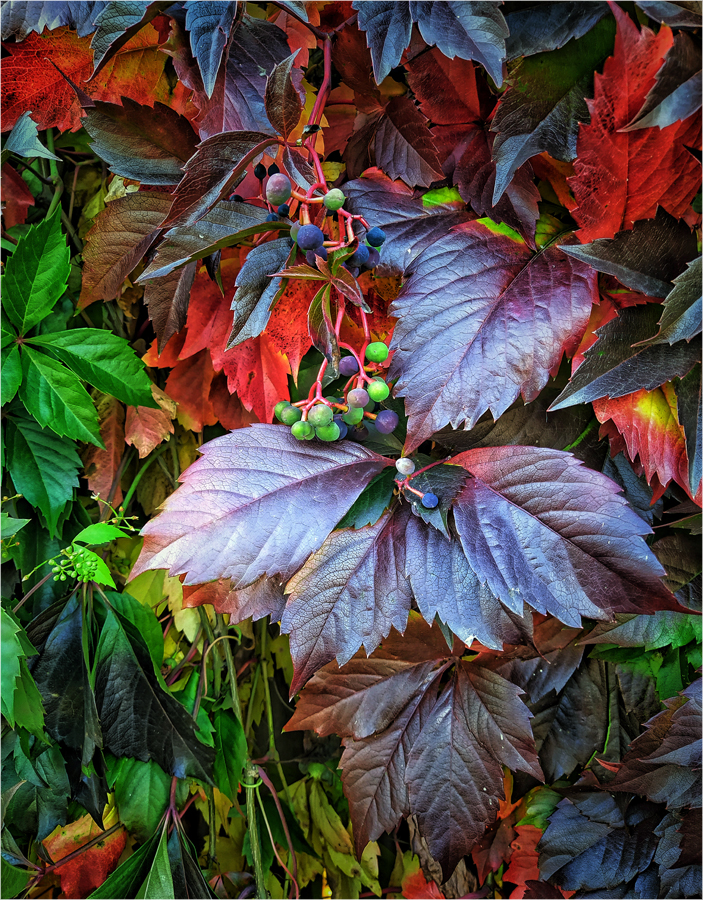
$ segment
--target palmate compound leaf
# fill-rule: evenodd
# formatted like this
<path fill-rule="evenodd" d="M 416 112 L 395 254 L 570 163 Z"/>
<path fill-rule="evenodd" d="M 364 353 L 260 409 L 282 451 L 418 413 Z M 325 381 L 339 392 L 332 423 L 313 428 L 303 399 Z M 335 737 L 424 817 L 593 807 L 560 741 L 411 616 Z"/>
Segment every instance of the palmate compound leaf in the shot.
<path fill-rule="evenodd" d="M 462 225 L 424 250 L 410 267 L 410 276 L 390 310 L 399 317 L 391 344 L 395 352 L 389 375 L 397 380 L 396 395 L 404 398 L 409 418 L 406 451 L 412 450 L 447 423 L 471 428 L 488 408 L 496 420 L 521 393 L 526 402 L 534 399 L 548 380 L 550 370 L 560 361 L 563 352 L 573 353 L 586 326 L 596 291 L 596 276 L 586 265 L 570 259 L 556 246 L 534 254 L 518 236 L 483 220 Z"/>
<path fill-rule="evenodd" d="M 185 25 L 189 34 L 192 53 L 198 63 L 206 96 L 212 97 L 221 60 L 235 20 L 238 4 L 230 2 L 192 2 L 185 2 L 186 16 Z"/>
<path fill-rule="evenodd" d="M 281 574 L 287 581 L 322 543 L 371 479 L 391 462 L 351 442 L 321 445 L 317 442 L 301 444 L 283 426 L 253 425 L 212 441 L 202 448 L 203 456 L 183 474 L 183 484 L 168 498 L 163 511 L 144 528 L 145 545 L 132 575 L 148 569 L 167 568 L 174 574 L 187 573 L 185 584 L 197 584 L 221 578 L 231 578 L 234 588 L 247 586 L 265 574 Z"/>
<path fill-rule="evenodd" d="M 690 342 L 680 340 L 671 346 L 667 344 L 649 344 L 648 340 L 656 330 L 657 323 L 661 316 L 661 308 L 654 303 L 639 307 L 633 307 L 621 310 L 619 316 L 598 329 L 598 341 L 586 352 L 584 361 L 575 372 L 567 386 L 551 406 L 550 410 L 559 409 L 579 403 L 591 402 L 603 398 L 615 399 L 642 390 L 654 390 L 672 378 L 685 376 L 701 358 L 700 338 L 692 338 Z"/>
<path fill-rule="evenodd" d="M 393 634 L 369 660 L 360 654 L 340 669 L 334 662 L 320 671 L 303 691 L 287 730 L 312 728 L 322 735 L 335 733 L 344 737 L 343 776 L 358 850 L 396 825 L 403 814 L 417 814 L 433 855 L 440 861 L 446 878 L 498 813 L 498 801 L 504 797 L 501 763 L 542 778 L 529 728 L 529 712 L 518 697 L 521 690 L 482 666 L 463 662 L 450 653 L 438 627 L 430 628 L 414 613 L 403 641 Z M 446 686 L 439 693 L 440 677 L 452 663 L 456 666 Z M 464 646 L 455 644 L 455 652 L 460 655 Z"/>

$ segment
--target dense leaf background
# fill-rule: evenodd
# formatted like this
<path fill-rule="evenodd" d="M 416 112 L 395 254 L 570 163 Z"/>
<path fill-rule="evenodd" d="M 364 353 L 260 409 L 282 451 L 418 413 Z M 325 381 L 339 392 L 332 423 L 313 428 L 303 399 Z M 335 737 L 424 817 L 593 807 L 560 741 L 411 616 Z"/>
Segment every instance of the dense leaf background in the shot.
<path fill-rule="evenodd" d="M 563 897 L 701 897 L 701 6 L 699 2 L 600 3 L 358 0 L 25 2 L 2 1 L 2 867 L 3 897 Z M 298 440 L 273 411 L 284 400 L 306 414 L 321 399 L 346 411 L 349 390 L 373 377 L 391 390 L 338 440 Z M 339 365 L 372 341 L 391 349 L 363 375 L 341 377 Z M 301 252 L 294 235 L 308 221 L 325 230 L 327 257 Z M 284 208 L 266 198 L 277 169 L 294 183 Z M 374 226 L 386 234 L 368 264 L 352 262 Z M 322 204 L 333 187 L 345 195 L 339 213 Z M 400 457 L 412 458 L 415 474 L 398 475 Z M 380 413 L 399 422 L 386 434 Z"/>

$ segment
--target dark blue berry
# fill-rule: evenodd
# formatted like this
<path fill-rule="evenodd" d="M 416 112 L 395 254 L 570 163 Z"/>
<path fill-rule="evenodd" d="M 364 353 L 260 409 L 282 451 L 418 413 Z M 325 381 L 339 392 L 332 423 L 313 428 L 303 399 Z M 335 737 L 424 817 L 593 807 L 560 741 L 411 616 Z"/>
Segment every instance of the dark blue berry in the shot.
<path fill-rule="evenodd" d="M 272 176 L 279 173 L 280 171 L 279 167 L 274 163 L 272 163 L 268 168 L 268 176 Z"/>
<path fill-rule="evenodd" d="M 257 179 L 261 181 L 265 178 L 266 174 L 266 168 L 261 162 L 255 166 L 254 170 L 254 174 Z"/>
<path fill-rule="evenodd" d="M 378 251 L 374 248 L 369 248 L 369 255 L 366 263 L 362 266 L 362 270 L 367 271 L 371 270 L 379 264 L 380 260 L 380 255 Z"/>
<path fill-rule="evenodd" d="M 433 492 L 428 492 L 423 495 L 421 502 L 424 507 L 430 509 L 437 507 L 439 502 L 439 498 Z"/>
<path fill-rule="evenodd" d="M 286 217 L 289 215 L 290 209 L 288 204 L 284 203 L 279 206 L 277 211 L 279 216 Z"/>
<path fill-rule="evenodd" d="M 310 266 L 316 266 L 318 258 L 327 261 L 327 249 L 323 247 L 313 250 L 306 252 L 306 260 Z"/>
<path fill-rule="evenodd" d="M 341 376 L 350 377 L 357 373 L 359 369 L 358 362 L 354 356 L 345 356 L 340 360 L 339 369 Z"/>
<path fill-rule="evenodd" d="M 369 257 L 369 248 L 362 244 L 361 244 L 347 261 L 347 265 L 350 267 L 359 267 L 365 264 Z"/>
<path fill-rule="evenodd" d="M 229 200 L 233 202 L 243 202 L 243 197 L 237 193 L 232 193 L 234 194 L 230 195 Z"/>
<path fill-rule="evenodd" d="M 343 439 L 347 436 L 348 430 L 348 426 L 343 420 L 342 415 L 335 415 L 333 420 L 338 426 L 340 430 L 339 440 Z"/>
<path fill-rule="evenodd" d="M 267 216 L 267 217 L 265 221 L 270 222 L 279 221 L 279 218 L 277 214 L 273 213 L 272 213 Z"/>
<path fill-rule="evenodd" d="M 324 235 L 320 228 L 312 224 L 301 226 L 297 234 L 297 242 L 299 247 L 305 251 L 314 250 L 323 245 L 324 239 Z"/>
<path fill-rule="evenodd" d="M 386 238 L 385 233 L 378 227 L 373 227 L 368 232 L 366 236 L 367 243 L 374 247 L 378 247 L 382 245 Z"/>

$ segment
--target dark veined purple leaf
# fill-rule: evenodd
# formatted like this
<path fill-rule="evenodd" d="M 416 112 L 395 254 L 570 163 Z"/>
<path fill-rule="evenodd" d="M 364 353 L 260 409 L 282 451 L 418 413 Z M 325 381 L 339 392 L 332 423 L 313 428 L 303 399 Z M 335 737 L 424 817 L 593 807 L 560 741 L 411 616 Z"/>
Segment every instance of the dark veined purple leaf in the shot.
<path fill-rule="evenodd" d="M 697 0 L 682 0 L 682 2 L 674 2 L 674 0 L 636 0 L 637 5 L 651 18 L 658 22 L 667 24 L 671 27 L 682 28 L 699 28 L 701 20 L 701 9 Z"/>
<path fill-rule="evenodd" d="M 701 807 L 701 679 L 698 679 L 677 697 L 664 701 L 667 708 L 646 722 L 646 731 L 633 741 L 621 764 L 611 767 L 617 770 L 614 779 L 608 783 L 608 791 L 625 791 L 643 794 L 656 803 L 666 803 L 668 809 L 677 809 L 686 806 L 697 808 Z"/>
<path fill-rule="evenodd" d="M 34 0 L 30 3 L 25 0 L 4 0 L 1 5 L 2 19 L 1 40 L 13 38 L 20 42 L 31 32 L 42 33 L 45 28 L 52 30 L 62 26 L 66 26 L 76 31 L 81 38 L 95 31 L 94 21 L 107 4 L 104 0 L 76 0 L 76 2 L 57 2 L 57 0 Z"/>
<path fill-rule="evenodd" d="M 115 174 L 149 185 L 165 186 L 178 184 L 183 176 L 183 166 L 195 152 L 198 138 L 188 120 L 163 104 L 157 102 L 154 106 L 141 105 L 123 96 L 121 105 L 96 101 L 84 120 L 85 127 L 93 140 L 92 147 Z"/>
<path fill-rule="evenodd" d="M 370 655 L 394 626 L 398 632 L 404 632 L 412 598 L 410 588 L 404 573 L 404 531 L 409 515 L 404 505 L 395 511 L 388 511 L 373 525 L 356 530 L 333 531 L 287 586 L 290 595 L 281 622 L 281 632 L 290 634 L 290 645 L 295 671 L 290 693 L 294 695 L 318 669 L 334 659 L 342 666 L 363 646 Z"/>
<path fill-rule="evenodd" d="M 702 429 L 701 366 L 699 362 L 675 387 L 677 398 L 677 414 L 684 431 L 689 464 L 689 482 L 693 496 L 697 495 L 702 475 L 703 452 L 702 443 Z"/>
<path fill-rule="evenodd" d="M 657 895 L 669 898 L 683 897 L 697 898 L 701 892 L 701 816 L 697 810 L 685 809 L 679 814 L 675 812 L 668 813 L 657 827 L 655 832 L 661 837 L 654 859 L 659 866 L 660 889 Z"/>
<path fill-rule="evenodd" d="M 298 186 L 303 187 L 306 191 L 314 185 L 318 183 L 318 179 L 314 171 L 305 158 L 300 152 L 286 145 L 283 151 L 283 167 L 290 177 Z M 314 193 L 319 195 L 319 189 Z"/>
<path fill-rule="evenodd" d="M 541 875 L 566 890 L 587 891 L 601 891 L 595 896 L 603 896 L 603 891 L 626 885 L 648 870 L 659 840 L 653 830 L 662 815 L 656 807 L 641 809 L 638 801 L 634 801 L 624 817 L 611 795 L 604 791 L 577 793 L 560 801 L 539 844 L 540 857 L 539 866 Z M 658 895 L 638 892 L 629 895 L 643 897 Z M 614 896 L 629 896 L 624 890 Z"/>
<path fill-rule="evenodd" d="M 581 639 L 581 644 L 611 644 L 622 647 L 643 647 L 647 651 L 669 646 L 674 648 L 683 646 L 691 641 L 701 642 L 701 618 L 684 612 L 662 610 L 650 615 L 638 615 L 618 614 L 614 623 L 600 623 L 586 636 Z"/>
<path fill-rule="evenodd" d="M 643 476 L 637 476 L 629 460 L 625 454 L 621 452 L 614 457 L 607 454 L 600 471 L 619 485 L 627 501 L 633 509 L 648 525 L 653 526 L 654 518 L 661 519 L 663 504 L 661 500 L 653 503 L 653 492 Z"/>
<path fill-rule="evenodd" d="M 254 18 L 245 13 L 234 29 L 228 49 L 226 63 L 220 68 L 212 95 L 209 99 L 204 95 L 198 95 L 196 83 L 186 85 L 196 89 L 195 101 L 200 110 L 198 127 L 201 137 L 209 138 L 225 131 L 260 131 L 270 133 L 273 129 L 267 117 L 264 100 L 267 77 L 277 65 L 289 56 L 290 50 L 284 32 L 271 22 Z"/>
<path fill-rule="evenodd" d="M 589 659 L 579 667 L 558 694 L 550 693 L 532 707 L 533 714 L 532 729 L 546 781 L 551 784 L 564 776 L 568 777 L 577 767 L 587 764 L 595 750 L 603 751 L 609 725 L 608 683 L 605 663 L 601 660 Z"/>
<path fill-rule="evenodd" d="M 217 2 L 217 0 L 197 1 L 189 0 L 184 4 L 186 11 L 186 28 L 189 33 L 193 55 L 197 61 L 202 78 L 204 90 L 208 98 L 212 96 L 221 60 L 235 20 L 238 2 Z"/>
<path fill-rule="evenodd" d="M 593 73 L 612 52 L 616 24 L 611 16 L 595 25 L 585 36 L 561 49 L 525 59 L 510 71 L 511 86 L 502 96 L 493 121 L 492 130 L 498 133 L 493 146 L 493 155 L 496 165 L 496 176 L 493 199 L 495 205 L 510 183 L 516 170 L 530 158 L 545 151 L 557 159 L 567 161 L 577 158 L 576 146 L 580 123 L 591 121 L 585 97 L 592 89 Z M 601 4 L 588 4 L 596 7 Z"/>
<path fill-rule="evenodd" d="M 202 142 L 194 155 L 184 166 L 185 173 L 175 192 L 172 207 L 164 225 L 175 226 L 193 225 L 201 219 L 221 200 L 228 196 L 230 190 L 250 162 L 274 143 L 276 139 L 263 133 L 242 131 L 218 134 Z"/>
<path fill-rule="evenodd" d="M 674 287 L 665 299 L 658 333 L 647 341 L 648 344 L 672 344 L 681 340 L 689 341 L 701 332 L 701 322 L 703 309 L 701 285 L 702 270 L 700 257 L 688 264 L 686 271 L 674 279 Z"/>
<path fill-rule="evenodd" d="M 337 336 L 333 326 L 330 302 L 331 289 L 328 283 L 318 290 L 310 304 L 308 311 L 308 332 L 313 346 L 327 359 L 334 377 L 338 375 L 339 370 L 340 352 Z"/>
<path fill-rule="evenodd" d="M 637 222 L 632 230 L 620 232 L 613 239 L 599 239 L 587 244 L 561 245 L 563 252 L 588 264 L 598 271 L 615 276 L 624 285 L 653 297 L 666 297 L 672 289 L 672 282 L 698 254 L 695 236 L 685 224 L 678 221 L 660 208 L 655 219 Z"/>
<path fill-rule="evenodd" d="M 511 11 L 509 6 L 505 11 L 505 17 L 510 32 L 506 42 L 506 54 L 509 61 L 523 56 L 530 56 L 562 47 L 573 38 L 579 39 L 609 12 L 607 3 L 603 2 L 540 2 L 542 3 Z"/>
<path fill-rule="evenodd" d="M 643 105 L 630 124 L 625 127 L 622 131 L 631 131 L 649 127 L 663 128 L 691 115 L 701 106 L 700 76 L 701 66 L 700 54 L 697 50 L 691 38 L 683 31 L 675 34 L 673 46 L 668 51 L 664 63 L 657 74 L 655 84 L 649 92 Z"/>
<path fill-rule="evenodd" d="M 455 226 L 469 221 L 474 218 L 473 214 L 463 209 L 458 210 L 455 206 L 424 207 L 421 199 L 413 199 L 413 192 L 402 183 L 392 181 L 376 170 L 344 185 L 344 192 L 347 198 L 345 208 L 354 214 L 363 215 L 371 226 L 381 227 L 386 235 L 386 240 L 380 249 L 380 261 L 376 271 L 382 275 L 402 274 L 425 247 L 429 246 L 445 235 Z"/>
<path fill-rule="evenodd" d="M 286 139 L 298 124 L 303 108 L 303 101 L 294 84 L 291 76 L 292 68 L 298 51 L 295 52 L 274 67 L 267 80 L 264 96 L 264 101 L 268 118 L 273 127 Z"/>
<path fill-rule="evenodd" d="M 472 474 L 453 506 L 454 522 L 470 567 L 506 607 L 521 616 L 524 602 L 543 613 L 547 612 L 568 625 L 579 628 L 581 615 L 606 621 L 615 612 L 648 612 L 656 608 L 681 609 L 660 579 L 665 572 L 640 536 L 651 532 L 645 522 L 628 506 L 617 485 L 599 473 L 586 468 L 568 453 L 522 446 L 469 450 L 453 459 Z"/>
<path fill-rule="evenodd" d="M 144 527 L 145 544 L 132 575 L 148 569 L 168 568 L 172 573 L 187 573 L 185 584 L 198 584 L 222 578 L 231 578 L 234 588 L 243 588 L 264 575 L 280 574 L 287 581 L 317 549 L 371 479 L 391 462 L 350 441 L 324 445 L 297 441 L 286 427 L 256 424 L 221 437 L 201 447 L 202 456 L 183 474 L 181 486 L 166 500 L 163 512 Z"/>
<path fill-rule="evenodd" d="M 410 42 L 413 21 L 409 3 L 398 3 L 393 0 L 375 0 L 371 3 L 366 0 L 356 0 L 352 5 L 357 11 L 357 26 L 366 33 L 367 44 L 371 51 L 375 80 L 379 85 L 400 61 L 403 53 Z"/>
<path fill-rule="evenodd" d="M 170 272 L 163 277 L 149 281 L 145 284 L 144 301 L 157 336 L 159 352 L 164 348 L 169 339 L 183 328 L 186 322 L 191 290 L 195 278 L 197 265 L 194 261 L 181 268 Z"/>
<path fill-rule="evenodd" d="M 147 24 L 171 5 L 167 0 L 160 2 L 148 2 L 137 0 L 109 0 L 94 21 L 96 31 L 91 42 L 94 58 L 94 68 L 91 78 L 95 76 L 124 45 Z"/>
<path fill-rule="evenodd" d="M 597 329 L 598 340 L 585 354 L 584 360 L 550 409 L 555 410 L 579 403 L 584 403 L 605 397 L 617 398 L 641 389 L 650 390 L 677 376 L 681 377 L 687 374 L 701 357 L 701 338 L 694 338 L 690 342 L 680 341 L 672 346 L 665 344 L 648 345 L 647 339 L 653 335 L 661 312 L 658 304 L 648 304 L 641 307 L 633 307 L 621 310 L 617 318 Z"/>
<path fill-rule="evenodd" d="M 266 222 L 267 210 L 249 203 L 221 201 L 194 225 L 175 227 L 166 232 L 152 260 L 136 281 L 143 281 L 166 276 L 174 270 L 188 262 L 204 259 L 222 248 L 235 245 L 256 234 L 286 227 L 283 223 Z"/>
<path fill-rule="evenodd" d="M 269 320 L 271 307 L 280 291 L 283 279 L 279 277 L 269 277 L 284 267 L 291 253 L 289 238 L 282 238 L 255 246 L 249 253 L 236 279 L 235 285 L 236 289 L 232 303 L 234 314 L 233 326 L 227 345 L 228 349 L 250 338 L 258 336 L 265 328 Z"/>
<path fill-rule="evenodd" d="M 440 864 L 446 879 L 496 816 L 499 799 L 503 799 L 501 764 L 543 780 L 530 729 L 530 713 L 519 698 L 520 690 L 495 673 L 476 665 L 461 663 L 455 669 L 452 679 L 435 704 L 411 750 L 407 761 L 406 778 L 410 808 L 417 817 L 432 854 Z"/>
<path fill-rule="evenodd" d="M 392 179 L 400 178 L 410 186 L 427 186 L 443 177 L 441 163 L 425 118 L 412 101 L 407 97 L 395 97 L 388 104 L 375 132 L 375 153 L 377 166 Z"/>
<path fill-rule="evenodd" d="M 455 428 L 463 422 L 470 429 L 488 408 L 496 420 L 521 393 L 527 402 L 535 398 L 548 380 L 550 370 L 559 362 L 563 353 L 575 350 L 590 314 L 596 287 L 595 277 L 583 263 L 574 263 L 555 246 L 534 255 L 520 238 L 504 226 L 471 221 L 427 247 L 411 266 L 410 276 L 390 310 L 398 319 L 391 348 L 395 350 L 390 372 L 391 378 L 397 378 L 396 395 L 404 398 L 409 418 L 406 451 L 411 450 L 449 422 Z"/>

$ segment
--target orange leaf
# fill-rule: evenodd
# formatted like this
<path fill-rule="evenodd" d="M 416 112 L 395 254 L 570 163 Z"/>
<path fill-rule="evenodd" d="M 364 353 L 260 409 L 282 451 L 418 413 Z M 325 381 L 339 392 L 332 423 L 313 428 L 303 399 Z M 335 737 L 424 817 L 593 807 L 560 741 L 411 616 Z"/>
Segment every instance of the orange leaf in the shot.
<path fill-rule="evenodd" d="M 85 476 L 92 492 L 99 495 L 104 499 L 108 498 L 112 484 L 119 467 L 125 448 L 125 413 L 122 404 L 114 398 L 106 395 L 99 402 L 97 406 L 99 417 L 100 433 L 105 449 L 89 445 L 83 458 Z M 122 500 L 121 488 L 118 482 L 111 503 L 116 507 Z"/>
<path fill-rule="evenodd" d="M 215 424 L 217 419 L 209 398 L 211 386 L 215 373 L 208 352 L 204 350 L 192 356 L 178 362 L 172 370 L 167 379 L 165 389 L 169 397 L 177 402 L 178 406 L 177 418 L 184 428 L 200 433 L 204 426 Z"/>
<path fill-rule="evenodd" d="M 256 338 L 250 339 L 230 350 L 222 358 L 230 392 L 236 392 L 246 409 L 253 411 L 260 422 L 271 422 L 273 415 L 273 408 L 278 401 L 290 398 L 287 376 L 290 372 L 290 367 L 285 356 L 277 352 L 271 340 L 265 333 Z"/>
<path fill-rule="evenodd" d="M 223 372 L 216 374 L 212 382 L 209 399 L 215 414 L 221 425 L 228 430 L 233 430 L 247 426 L 258 421 L 257 416 L 243 406 L 240 398 L 229 392 L 226 377 Z"/>
<path fill-rule="evenodd" d="M 445 895 L 441 893 L 434 881 L 427 882 L 421 868 L 415 872 L 405 877 L 402 883 L 402 893 L 404 898 L 412 898 L 412 900 L 444 900 Z"/>
<path fill-rule="evenodd" d="M 116 867 L 127 842 L 127 832 L 121 828 L 78 856 L 73 860 L 64 864 L 56 870 L 61 881 L 62 896 L 68 898 L 85 898 L 104 882 Z M 54 862 L 61 860 L 101 834 L 102 830 L 95 824 L 90 815 L 86 814 L 75 822 L 65 826 L 59 826 L 42 842 Z"/>
<path fill-rule="evenodd" d="M 540 877 L 538 861 L 539 857 L 536 847 L 543 834 L 542 830 L 532 825 L 525 825 L 514 828 L 517 834 L 511 845 L 512 852 L 509 865 L 503 876 L 503 880 L 518 886 L 510 895 L 510 900 L 520 900 L 524 897 L 526 881 L 531 880 L 539 881 Z"/>
<path fill-rule="evenodd" d="M 308 308 L 320 285 L 316 282 L 291 279 L 283 294 L 274 307 L 265 332 L 275 350 L 287 356 L 293 377 L 297 380 L 300 363 L 303 357 L 312 345 L 308 329 Z"/>
<path fill-rule="evenodd" d="M 125 442 L 136 447 L 140 458 L 144 458 L 175 431 L 171 420 L 176 413 L 176 404 L 154 385 L 152 391 L 161 408 L 157 409 L 145 407 L 128 407 L 127 411 L 125 429 Z"/>

